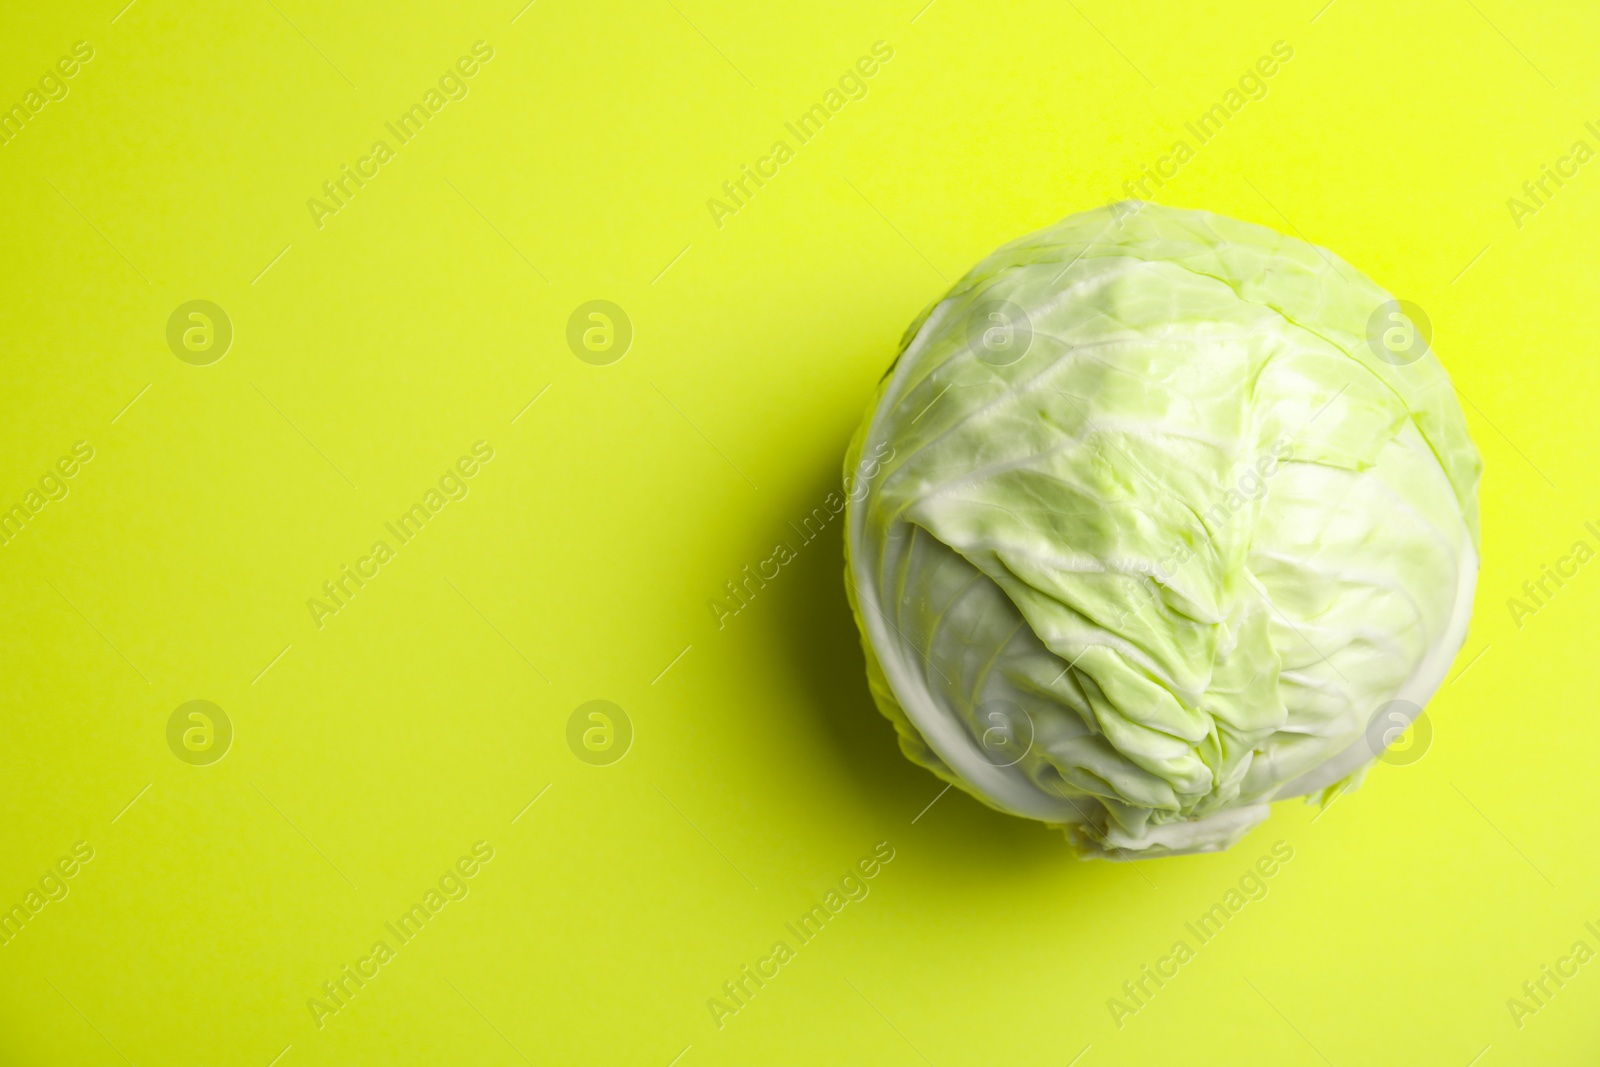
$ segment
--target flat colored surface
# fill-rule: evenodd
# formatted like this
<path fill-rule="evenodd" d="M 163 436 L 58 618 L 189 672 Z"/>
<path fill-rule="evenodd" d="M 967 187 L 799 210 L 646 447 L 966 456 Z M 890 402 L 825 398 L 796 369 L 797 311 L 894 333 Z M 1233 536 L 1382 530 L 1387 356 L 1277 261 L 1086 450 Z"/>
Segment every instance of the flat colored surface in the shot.
<path fill-rule="evenodd" d="M 698 0 L 367 6 L 272 0 L 210 4 L 8 4 L 1 53 L 0 178 L 0 505 L 12 519 L 0 548 L 0 909 L 0 1061 L 7 1065 L 618 1064 L 1580 1064 L 1600 1043 L 1600 870 L 1592 636 L 1600 622 L 1600 481 L 1593 460 L 1600 208 L 1599 15 L 1578 5 L 1477 0 L 1247 4 L 817 3 L 782 9 Z M 1478 610 L 1464 652 L 1428 713 L 1432 746 L 1321 812 L 1291 802 L 1230 853 L 1131 865 L 1079 864 L 1052 832 L 987 810 L 904 760 L 870 702 L 842 586 L 838 521 L 803 527 L 838 482 L 844 444 L 911 317 L 996 244 L 1123 195 L 1148 166 L 1154 199 L 1254 220 L 1329 247 L 1426 312 L 1486 462 Z M 782 541 L 796 556 L 734 615 L 710 606 Z M 1203 939 L 1190 928 L 1219 903 L 1226 918 Z M 1293 56 L 1254 75 L 1279 41 Z"/>

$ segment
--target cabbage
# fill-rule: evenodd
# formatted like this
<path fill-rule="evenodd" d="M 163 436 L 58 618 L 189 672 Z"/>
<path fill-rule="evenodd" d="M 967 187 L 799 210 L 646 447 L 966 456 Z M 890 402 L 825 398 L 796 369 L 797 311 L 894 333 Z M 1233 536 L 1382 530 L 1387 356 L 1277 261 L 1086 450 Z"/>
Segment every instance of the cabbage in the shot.
<path fill-rule="evenodd" d="M 1377 712 L 1409 719 L 1430 700 L 1464 641 L 1478 569 L 1477 481 L 1482 467 L 1448 377 L 1413 320 L 1390 295 L 1331 253 L 1262 227 L 1207 213 L 1127 201 L 1074 216 L 993 252 L 912 324 L 847 454 L 846 586 L 864 646 L 870 689 L 908 757 L 995 808 L 1060 828 L 1083 857 L 1129 858 L 1225 849 L 1267 817 L 1271 800 L 1352 788 L 1399 730 L 1367 731 Z"/>

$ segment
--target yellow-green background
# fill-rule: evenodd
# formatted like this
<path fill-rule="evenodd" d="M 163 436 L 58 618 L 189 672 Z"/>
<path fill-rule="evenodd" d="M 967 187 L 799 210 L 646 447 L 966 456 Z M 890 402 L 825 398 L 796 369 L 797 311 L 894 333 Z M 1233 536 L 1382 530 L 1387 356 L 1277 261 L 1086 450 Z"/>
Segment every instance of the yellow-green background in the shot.
<path fill-rule="evenodd" d="M 1575 1064 L 1592 1062 L 1600 1036 L 1600 964 L 1589 965 L 1519 1031 L 1505 1002 L 1600 920 L 1595 691 L 1600 572 L 1591 564 L 1519 630 L 1505 602 L 1600 518 L 1593 440 L 1600 161 L 1517 228 L 1505 202 L 1599 120 L 1595 14 L 1570 3 L 1481 0 L 1225 3 L 815 2 L 788 8 L 707 0 L 353 5 L 296 1 L 8 3 L 0 36 L 0 102 L 10 105 L 79 39 L 97 55 L 0 155 L 0 505 L 10 506 L 78 439 L 97 455 L 0 555 L 0 903 L 9 908 L 78 839 L 97 855 L 0 955 L 0 1060 L 7 1064 L 642 1064 L 996 1063 Z M 1131 865 L 1079 864 L 1054 834 L 974 803 L 908 763 L 870 703 L 841 582 L 837 524 L 720 631 L 706 603 L 836 487 L 845 442 L 909 319 L 996 244 L 1110 199 L 1279 39 L 1295 57 L 1158 198 L 1256 221 L 1327 245 L 1427 312 L 1486 462 L 1478 609 L 1462 657 L 1430 709 L 1433 748 L 1415 765 L 1383 767 L 1324 814 L 1290 803 L 1228 854 Z M 497 849 L 470 889 L 320 1031 L 305 1003 L 480 838 Z M 496 50 L 469 88 L 319 232 L 305 203 L 480 38 Z M 495 461 L 321 631 L 305 603 L 480 438 Z M 880 840 L 897 851 L 872 886 L 720 1031 L 705 1003 Z M 1119 1031 L 1106 1004 L 1279 839 L 1296 849 L 1271 886 Z M 881 39 L 894 59 L 746 208 L 717 229 L 705 202 Z M 221 304 L 236 329 L 231 352 L 211 367 L 180 363 L 163 338 L 171 310 L 196 297 Z M 580 363 L 563 340 L 572 309 L 597 297 L 621 304 L 636 328 L 631 351 L 611 367 Z M 585 766 L 564 739 L 572 709 L 599 697 L 625 708 L 637 737 L 621 763 Z M 166 747 L 167 716 L 196 697 L 224 707 L 237 734 L 222 762 L 193 768 Z"/>

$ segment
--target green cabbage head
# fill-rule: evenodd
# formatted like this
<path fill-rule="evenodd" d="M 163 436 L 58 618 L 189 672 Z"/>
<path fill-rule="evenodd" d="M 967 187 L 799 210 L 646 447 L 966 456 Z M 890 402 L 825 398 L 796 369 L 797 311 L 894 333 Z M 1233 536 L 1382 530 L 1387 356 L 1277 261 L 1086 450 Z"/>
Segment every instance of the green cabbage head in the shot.
<path fill-rule="evenodd" d="M 995 808 L 1062 828 L 1081 855 L 1122 858 L 1225 849 L 1268 816 L 1270 801 L 1352 787 L 1401 730 L 1370 727 L 1411 721 L 1435 692 L 1464 640 L 1478 570 L 1476 489 L 1481 465 L 1447 375 L 1414 322 L 1386 292 L 1333 254 L 1265 228 L 1208 213 L 1129 201 L 1077 215 L 993 252 L 912 324 L 848 452 L 847 591 L 861 632 L 872 693 L 910 758 Z"/>

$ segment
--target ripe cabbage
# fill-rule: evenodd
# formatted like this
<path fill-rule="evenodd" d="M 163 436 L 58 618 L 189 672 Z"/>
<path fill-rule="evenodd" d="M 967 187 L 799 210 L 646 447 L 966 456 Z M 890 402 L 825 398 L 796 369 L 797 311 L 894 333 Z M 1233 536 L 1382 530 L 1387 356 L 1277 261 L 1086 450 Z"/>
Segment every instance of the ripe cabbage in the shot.
<path fill-rule="evenodd" d="M 1464 641 L 1478 569 L 1477 481 L 1482 467 L 1445 370 L 1382 289 L 1331 253 L 1262 227 L 1208 213 L 1130 201 L 1076 215 L 990 254 L 912 324 L 847 454 L 846 586 L 863 641 L 871 691 L 908 757 L 995 808 L 1062 828 L 1081 856 L 1117 858 L 1222 850 L 1267 817 L 1271 800 L 1353 787 L 1392 736 L 1373 742 L 1367 727 L 1379 709 L 1424 707 Z"/>

